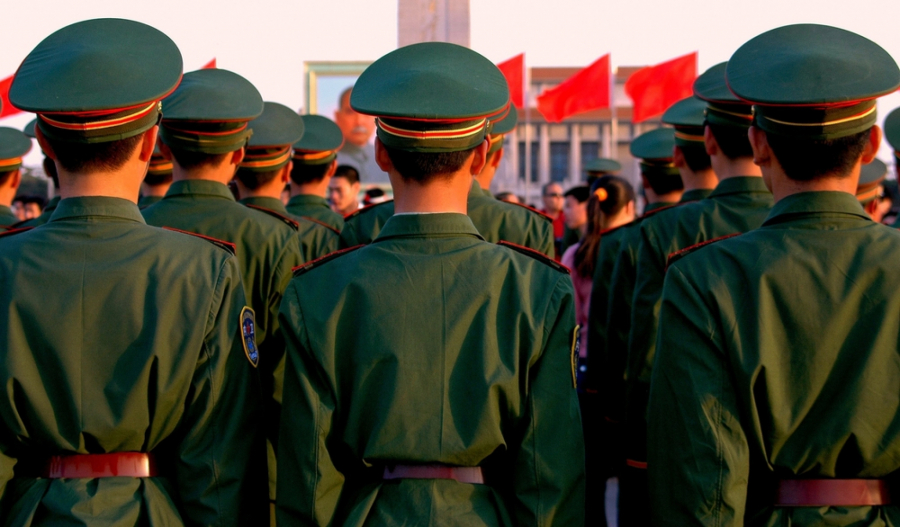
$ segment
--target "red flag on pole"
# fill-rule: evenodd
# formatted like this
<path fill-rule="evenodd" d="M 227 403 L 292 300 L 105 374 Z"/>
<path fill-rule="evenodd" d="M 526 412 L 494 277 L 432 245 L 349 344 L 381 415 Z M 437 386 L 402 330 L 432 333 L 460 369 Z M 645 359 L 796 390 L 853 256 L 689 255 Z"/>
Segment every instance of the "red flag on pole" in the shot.
<path fill-rule="evenodd" d="M 625 84 L 625 91 L 631 98 L 633 102 L 633 123 L 639 123 L 645 120 L 662 114 L 672 105 L 676 102 L 692 95 L 692 85 L 697 76 L 697 51 L 693 53 L 653 66 L 643 68 L 634 73 Z"/>
<path fill-rule="evenodd" d="M 546 90 L 537 97 L 537 107 L 541 114 L 550 122 L 558 122 L 569 116 L 582 112 L 610 107 L 610 80 L 611 76 L 610 57 L 608 53 L 577 73 L 554 88 Z"/>
<path fill-rule="evenodd" d="M 21 113 L 21 111 L 10 104 L 9 97 L 9 92 L 14 75 L 12 75 L 0 81 L 0 100 L 2 100 L 2 109 L 0 109 L 0 118 L 6 117 L 14 114 Z"/>
<path fill-rule="evenodd" d="M 496 65 L 506 79 L 509 86 L 510 96 L 512 103 L 515 107 L 520 109 L 524 107 L 524 95 L 523 91 L 524 71 L 525 64 L 524 59 L 524 52 L 514 57 Z"/>
<path fill-rule="evenodd" d="M 213 58 L 213 59 L 201 68 L 202 69 L 216 69 L 217 67 L 216 58 Z"/>

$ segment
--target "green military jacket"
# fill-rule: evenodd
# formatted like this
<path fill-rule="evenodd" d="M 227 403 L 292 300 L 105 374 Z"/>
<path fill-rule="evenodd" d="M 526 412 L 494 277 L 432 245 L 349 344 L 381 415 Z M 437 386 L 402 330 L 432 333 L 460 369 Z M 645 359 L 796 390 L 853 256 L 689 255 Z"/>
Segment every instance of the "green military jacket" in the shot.
<path fill-rule="evenodd" d="M 897 354 L 900 329 L 900 276 L 895 265 L 900 259 L 900 232 L 871 221 L 853 195 L 835 191 L 794 194 L 778 201 L 760 229 L 697 249 L 668 268 L 662 298 L 656 362 L 652 375 L 649 410 L 649 476 L 657 525 L 773 526 L 777 525 L 900 526 L 899 506 L 773 508 L 772 496 L 778 478 L 883 478 L 900 470 L 900 361 Z"/>
<path fill-rule="evenodd" d="M 485 240 L 494 243 L 502 240 L 532 249 L 552 257 L 554 253 L 552 221 L 540 213 L 529 208 L 497 200 L 483 191 L 477 181 L 473 180 L 467 200 L 467 214 Z M 393 200 L 363 208 L 347 217 L 345 227 L 341 232 L 342 246 L 347 247 L 370 243 L 378 234 L 385 223 L 394 213 Z"/>
<path fill-rule="evenodd" d="M 237 260 L 228 252 L 199 238 L 146 226 L 135 203 L 115 198 L 86 197 L 61 200 L 50 222 L 37 229 L 0 237 L 0 384 L 5 387 L 0 398 L 0 526 L 61 525 L 119 526 L 252 525 L 266 515 L 264 457 L 252 431 L 258 426 L 259 387 L 256 372 L 246 356 L 241 337 L 241 315 L 245 302 Z M 30 472 L 54 455 L 148 451 L 155 456 L 161 475 L 152 478 L 40 479 Z"/>
<path fill-rule="evenodd" d="M 8 227 L 20 221 L 18 217 L 14 214 L 9 206 L 4 205 L 0 205 L 0 227 Z"/>
<path fill-rule="evenodd" d="M 449 213 L 392 216 L 373 243 L 300 271 L 288 288 L 280 315 L 289 348 L 279 455 L 278 515 L 279 525 L 544 525 L 583 525 L 583 444 L 572 363 L 575 337 L 574 294 L 570 277 L 556 265 L 506 247 L 485 243 L 467 216 Z M 478 485 L 446 480 L 406 479 L 384 482 L 380 479 L 387 464 L 437 464 L 482 467 L 486 484 Z"/>
<path fill-rule="evenodd" d="M 202 180 L 183 180 L 174 182 L 162 201 L 143 210 L 143 214 L 149 224 L 197 233 L 235 244 L 237 258 L 240 265 L 246 295 L 256 314 L 258 343 L 260 351 L 260 376 L 268 413 L 265 422 L 270 440 L 276 442 L 284 360 L 284 341 L 278 329 L 278 310 L 293 267 L 303 263 L 298 230 L 268 213 L 251 209 L 236 202 L 228 187 L 218 182 Z"/>
<path fill-rule="evenodd" d="M 269 210 L 286 217 L 296 222 L 299 236 L 302 261 L 307 262 L 326 255 L 339 249 L 340 237 L 340 232 L 329 225 L 310 218 L 291 214 L 280 200 L 268 197 L 250 197 L 241 199 L 239 202 L 244 205 L 253 206 Z"/>
<path fill-rule="evenodd" d="M 46 224 L 50 219 L 53 213 L 56 209 L 61 199 L 61 196 L 54 196 L 48 203 L 42 211 L 42 213 L 37 217 L 29 220 L 23 221 L 17 224 L 13 225 L 13 228 L 34 227 Z"/>
<path fill-rule="evenodd" d="M 317 220 L 326 224 L 340 232 L 343 228 L 344 224 L 344 220 L 341 214 L 332 211 L 324 197 L 312 195 L 299 195 L 291 197 L 286 207 L 289 213 L 295 216 L 305 217 Z"/>
<path fill-rule="evenodd" d="M 162 200 L 163 198 L 159 196 L 141 196 L 138 201 L 138 205 L 139 209 L 144 209 Z"/>

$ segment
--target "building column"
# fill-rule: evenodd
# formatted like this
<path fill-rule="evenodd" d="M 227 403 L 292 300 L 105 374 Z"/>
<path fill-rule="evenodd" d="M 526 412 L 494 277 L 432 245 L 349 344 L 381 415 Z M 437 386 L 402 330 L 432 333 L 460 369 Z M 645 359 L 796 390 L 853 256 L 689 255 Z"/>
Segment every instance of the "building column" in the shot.
<path fill-rule="evenodd" d="M 569 182 L 570 186 L 578 185 L 581 181 L 581 125 L 577 123 L 569 124 L 570 151 L 569 162 Z"/>
<path fill-rule="evenodd" d="M 543 123 L 539 125 L 539 156 L 538 163 L 539 167 L 538 178 L 540 186 L 550 181 L 550 149 L 549 124 Z"/>

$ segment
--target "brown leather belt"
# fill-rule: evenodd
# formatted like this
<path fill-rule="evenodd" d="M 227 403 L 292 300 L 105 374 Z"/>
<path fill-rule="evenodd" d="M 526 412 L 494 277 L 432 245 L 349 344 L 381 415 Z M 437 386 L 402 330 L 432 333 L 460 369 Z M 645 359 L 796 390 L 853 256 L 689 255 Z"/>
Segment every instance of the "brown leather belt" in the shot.
<path fill-rule="evenodd" d="M 782 507 L 860 506 L 878 506 L 891 504 L 891 495 L 885 481 L 876 479 L 798 479 L 779 481 L 774 505 Z"/>
<path fill-rule="evenodd" d="M 58 456 L 53 456 L 47 460 L 39 477 L 54 479 L 122 477 L 142 478 L 158 476 L 155 460 L 152 454 L 137 452 L 118 452 L 105 454 L 85 454 Z"/>
<path fill-rule="evenodd" d="M 457 481 L 461 483 L 478 484 L 485 484 L 481 467 L 467 467 L 436 465 L 395 465 L 384 467 L 383 480 L 404 479 L 448 479 Z"/>

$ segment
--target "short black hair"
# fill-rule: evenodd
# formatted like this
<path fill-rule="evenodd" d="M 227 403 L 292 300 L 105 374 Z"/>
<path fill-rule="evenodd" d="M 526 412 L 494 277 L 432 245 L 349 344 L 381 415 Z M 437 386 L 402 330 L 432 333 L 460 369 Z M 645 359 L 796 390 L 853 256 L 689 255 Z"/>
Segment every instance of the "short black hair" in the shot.
<path fill-rule="evenodd" d="M 340 177 L 347 179 L 350 184 L 359 183 L 360 179 L 358 170 L 354 167 L 350 165 L 339 165 L 336 169 L 335 173 L 333 177 L 335 178 Z"/>
<path fill-rule="evenodd" d="M 673 176 L 667 175 L 649 175 L 644 174 L 652 190 L 658 195 L 663 195 L 678 191 L 683 190 L 684 186 L 681 177 L 677 175 Z"/>
<path fill-rule="evenodd" d="M 294 163 L 290 176 L 291 181 L 299 185 L 318 182 L 322 180 L 331 166 L 332 162 L 314 165 L 308 165 L 300 163 Z"/>
<path fill-rule="evenodd" d="M 725 126 L 707 123 L 710 130 L 724 156 L 731 161 L 740 158 L 754 157 L 746 129 L 732 126 Z"/>
<path fill-rule="evenodd" d="M 451 152 L 430 153 L 410 152 L 385 146 L 387 153 L 396 170 L 404 179 L 424 183 L 447 177 L 448 175 L 461 169 L 464 164 L 478 146 L 468 150 Z"/>
<path fill-rule="evenodd" d="M 797 181 L 808 181 L 828 175 L 836 175 L 841 178 L 849 176 L 851 169 L 861 156 L 869 139 L 870 129 L 842 138 L 823 140 L 812 140 L 767 133 L 768 143 L 787 177 Z"/>
<path fill-rule="evenodd" d="M 103 172 L 114 171 L 122 168 L 138 147 L 142 140 L 144 134 L 139 134 L 131 137 L 114 141 L 95 143 L 79 143 L 67 141 L 57 140 L 44 136 L 56 156 L 56 160 L 67 172 Z"/>
<path fill-rule="evenodd" d="M 57 168 L 55 162 L 50 158 L 45 156 L 42 162 L 42 164 L 45 174 L 50 177 L 53 183 L 54 189 L 59 189 L 59 182 Z"/>
<path fill-rule="evenodd" d="M 588 186 L 577 186 L 572 188 L 565 192 L 564 197 L 572 197 L 576 199 L 579 203 L 583 203 L 587 202 L 590 196 L 590 190 Z"/>
<path fill-rule="evenodd" d="M 281 169 L 272 170 L 263 172 L 255 171 L 245 168 L 239 168 L 236 172 L 235 177 L 245 186 L 250 189 L 255 189 L 272 181 L 277 176 Z"/>
<path fill-rule="evenodd" d="M 230 153 L 220 154 L 211 154 L 182 150 L 177 148 L 169 147 L 175 161 L 182 169 L 191 170 L 206 166 L 213 167 L 219 166 Z"/>
<path fill-rule="evenodd" d="M 15 173 L 20 169 L 13 169 L 15 170 L 0 171 L 0 185 L 4 185 L 7 183 L 14 173 Z"/>
<path fill-rule="evenodd" d="M 707 170 L 711 168 L 711 161 L 710 156 L 706 153 L 705 146 L 698 145 L 696 146 L 679 146 L 686 162 L 691 171 L 696 172 Z"/>

